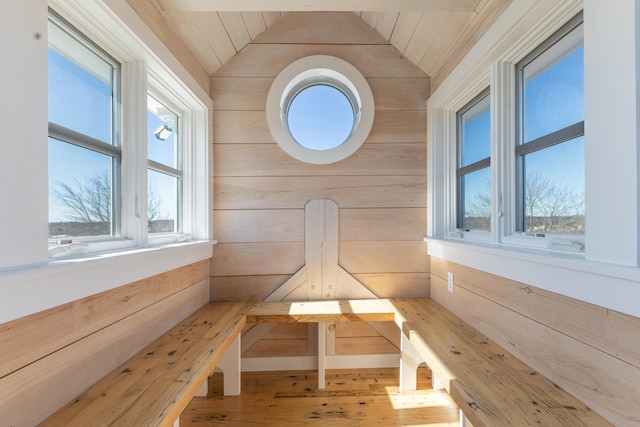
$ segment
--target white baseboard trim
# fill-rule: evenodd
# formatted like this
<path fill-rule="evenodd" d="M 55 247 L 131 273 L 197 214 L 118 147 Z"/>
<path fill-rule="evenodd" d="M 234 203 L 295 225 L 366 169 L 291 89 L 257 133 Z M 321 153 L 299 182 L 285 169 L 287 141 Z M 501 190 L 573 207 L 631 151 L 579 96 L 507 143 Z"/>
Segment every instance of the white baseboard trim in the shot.
<path fill-rule="evenodd" d="M 318 367 L 318 360 L 317 356 L 303 356 L 299 357 L 278 357 L 256 358 L 241 358 L 241 371 L 246 372 L 275 371 L 306 370 L 316 370 Z M 400 353 L 394 353 L 392 354 L 343 355 L 331 355 L 325 356 L 325 365 L 326 369 L 345 369 L 398 368 L 400 364 Z"/>

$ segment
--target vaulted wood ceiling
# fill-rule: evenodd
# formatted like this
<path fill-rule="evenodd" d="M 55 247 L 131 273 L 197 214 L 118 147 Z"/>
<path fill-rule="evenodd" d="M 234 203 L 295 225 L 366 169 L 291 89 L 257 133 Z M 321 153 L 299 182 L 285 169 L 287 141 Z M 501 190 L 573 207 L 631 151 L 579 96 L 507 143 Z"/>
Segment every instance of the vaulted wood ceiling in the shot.
<path fill-rule="evenodd" d="M 166 22 L 169 28 L 178 35 L 208 75 L 212 75 L 255 38 L 275 24 L 287 13 L 305 11 L 346 11 L 355 13 L 381 35 L 382 39 L 394 46 L 402 55 L 432 78 L 432 87 L 437 86 L 501 13 L 511 0 L 254 0 L 135 0 L 142 2 L 149 1 Z"/>

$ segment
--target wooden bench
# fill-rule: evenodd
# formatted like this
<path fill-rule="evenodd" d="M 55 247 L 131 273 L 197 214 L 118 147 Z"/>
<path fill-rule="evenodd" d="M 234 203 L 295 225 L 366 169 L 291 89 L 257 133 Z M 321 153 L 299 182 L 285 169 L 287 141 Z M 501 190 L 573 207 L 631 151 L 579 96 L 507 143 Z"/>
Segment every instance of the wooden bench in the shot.
<path fill-rule="evenodd" d="M 606 426 L 612 425 L 585 405 L 459 318 L 431 299 L 392 299 L 398 317 L 397 321 L 404 335 L 444 386 L 474 427 L 487 426 Z"/>
<path fill-rule="evenodd" d="M 402 332 L 402 358 L 424 360 L 474 426 L 523 426 L 527 425 L 610 426 L 610 424 L 579 401 L 506 351 L 431 299 L 373 299 L 367 300 L 284 302 L 213 302 L 199 310 L 162 336 L 46 420 L 43 425 L 85 426 L 118 425 L 168 426 L 174 423 L 198 391 L 247 323 L 273 323 L 357 321 L 394 321 Z M 239 374 L 239 350 L 235 355 Z M 404 361 L 401 366 L 418 366 Z"/>
<path fill-rule="evenodd" d="M 246 302 L 218 302 L 208 304 L 164 334 L 115 370 L 47 419 L 40 425 L 51 426 L 170 426 L 176 421 L 246 324 L 246 314 L 254 304 Z"/>

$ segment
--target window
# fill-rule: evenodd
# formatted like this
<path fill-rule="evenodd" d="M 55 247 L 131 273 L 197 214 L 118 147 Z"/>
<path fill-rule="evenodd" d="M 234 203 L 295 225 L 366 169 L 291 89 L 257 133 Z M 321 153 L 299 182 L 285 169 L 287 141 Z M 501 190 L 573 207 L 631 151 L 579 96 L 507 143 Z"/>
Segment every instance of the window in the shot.
<path fill-rule="evenodd" d="M 516 65 L 517 99 L 518 106 L 516 160 L 517 185 L 516 230 L 528 234 L 543 237 L 550 233 L 557 234 L 585 234 L 584 173 L 584 58 L 582 17 L 578 16 Z"/>
<path fill-rule="evenodd" d="M 315 164 L 328 164 L 343 160 L 358 150 L 367 137 L 372 127 L 375 110 L 372 92 L 366 80 L 358 70 L 350 64 L 338 58 L 324 55 L 315 55 L 302 58 L 290 64 L 281 71 L 272 84 L 267 99 L 267 119 L 270 131 L 280 147 L 291 156 L 303 162 Z"/>
<path fill-rule="evenodd" d="M 60 17 L 51 12 L 49 21 L 48 75 L 49 146 L 49 226 L 50 244 L 70 242 L 71 238 L 104 237 L 117 236 L 120 232 L 120 219 L 119 198 L 121 153 L 119 137 L 120 97 L 119 91 L 120 69 L 118 62 L 86 38 Z"/>
<path fill-rule="evenodd" d="M 147 98 L 148 113 L 147 122 L 148 133 L 147 138 L 148 166 L 147 217 L 148 232 L 152 234 L 159 233 L 175 233 L 181 231 L 182 185 L 182 163 L 180 126 L 178 114 L 150 94 Z"/>
<path fill-rule="evenodd" d="M 208 180 L 194 178 L 207 176 L 209 152 L 207 142 L 209 117 L 206 106 L 210 101 L 206 94 L 195 95 L 159 62 L 140 60 L 149 56 L 144 46 L 114 44 L 99 45 L 51 10 L 48 24 L 49 38 L 48 70 L 49 136 L 49 257 L 54 258 L 188 241 L 194 238 L 206 240 L 211 238 L 209 211 Z"/>
<path fill-rule="evenodd" d="M 331 150 L 341 145 L 348 139 L 352 132 L 355 124 L 355 118 L 352 101 L 339 88 L 326 84 L 314 84 L 300 90 L 289 103 L 286 115 L 287 124 L 291 135 L 298 144 L 311 150 Z"/>
<path fill-rule="evenodd" d="M 491 200 L 490 151 L 491 147 L 490 130 L 490 114 L 489 91 L 488 88 L 457 113 L 458 164 L 457 169 L 457 229 L 465 231 L 478 230 L 491 231 Z"/>

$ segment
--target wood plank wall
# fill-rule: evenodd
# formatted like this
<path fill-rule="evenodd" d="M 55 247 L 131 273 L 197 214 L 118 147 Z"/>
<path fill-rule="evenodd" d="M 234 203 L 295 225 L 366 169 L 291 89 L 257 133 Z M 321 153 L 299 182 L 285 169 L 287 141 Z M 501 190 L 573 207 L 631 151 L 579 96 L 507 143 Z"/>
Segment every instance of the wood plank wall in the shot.
<path fill-rule="evenodd" d="M 519 358 L 572 394 L 615 425 L 622 426 L 640 425 L 640 319 L 537 288 L 512 281 L 440 259 L 431 256 L 431 297 L 482 332 Z M 455 280 L 454 294 L 447 291 L 447 272 L 453 272 Z"/>
<path fill-rule="evenodd" d="M 139 281 L 0 325 L 0 424 L 8 426 L 28 426 L 36 424 L 61 407 L 156 338 L 209 301 L 209 261 L 203 261 Z"/>
<path fill-rule="evenodd" d="M 250 43 L 211 78 L 211 96 L 214 102 L 214 233 L 217 240 L 211 267 L 211 296 L 213 300 L 263 299 L 304 265 L 304 205 L 313 198 L 330 198 L 339 204 L 339 264 L 380 297 L 407 296 L 429 296 L 429 265 L 423 238 L 426 227 L 426 103 L 430 88 L 430 79 L 354 13 L 317 12 L 313 13 L 289 13 Z M 376 114 L 372 132 L 361 148 L 349 158 L 334 164 L 321 166 L 306 164 L 292 158 L 279 148 L 268 129 L 265 108 L 267 94 L 274 79 L 283 68 L 296 59 L 315 54 L 333 55 L 350 62 L 365 76 L 372 89 L 376 104 Z M 280 327 L 273 339 L 286 339 Z M 291 330 L 292 337 L 305 331 Z M 301 351 L 306 351 L 307 345 L 299 342 Z"/>

